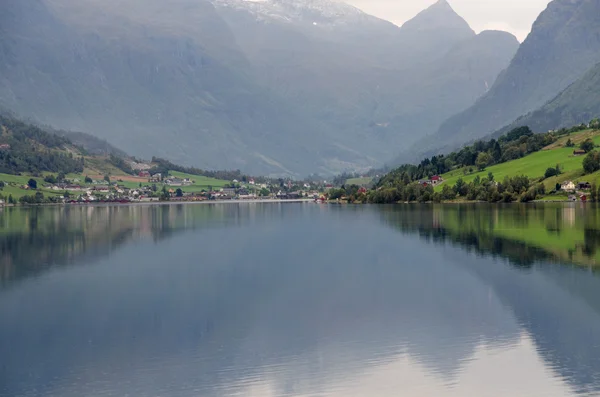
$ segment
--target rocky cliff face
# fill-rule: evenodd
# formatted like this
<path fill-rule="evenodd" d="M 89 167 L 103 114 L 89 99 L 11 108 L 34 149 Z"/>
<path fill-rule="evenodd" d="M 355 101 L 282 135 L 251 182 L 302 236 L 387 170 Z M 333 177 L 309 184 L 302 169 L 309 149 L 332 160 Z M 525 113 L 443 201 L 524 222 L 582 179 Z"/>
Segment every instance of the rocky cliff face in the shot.
<path fill-rule="evenodd" d="M 545 132 L 549 130 L 569 127 L 583 123 L 589 123 L 592 119 L 600 117 L 600 64 L 597 64 L 582 77 L 546 104 L 539 109 L 520 118 L 507 127 L 500 130 L 500 133 L 507 131 L 518 126 L 526 125 L 536 132 Z"/>
<path fill-rule="evenodd" d="M 444 122 L 436 134 L 418 145 L 430 149 L 449 148 L 487 135 L 512 122 L 517 118 L 542 106 L 578 79 L 600 60 L 600 3 L 596 0 L 553 0 L 535 22 L 531 33 L 520 47 L 510 65 L 498 78 L 489 92 L 470 108 Z"/>

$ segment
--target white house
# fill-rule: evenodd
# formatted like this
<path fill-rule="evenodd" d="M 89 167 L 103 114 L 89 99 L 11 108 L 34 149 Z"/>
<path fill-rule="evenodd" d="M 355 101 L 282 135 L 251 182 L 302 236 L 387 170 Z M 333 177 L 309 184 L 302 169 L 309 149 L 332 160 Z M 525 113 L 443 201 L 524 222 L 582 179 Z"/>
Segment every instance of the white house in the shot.
<path fill-rule="evenodd" d="M 573 181 L 566 181 L 561 184 L 561 190 L 566 191 L 574 191 L 576 187 Z"/>

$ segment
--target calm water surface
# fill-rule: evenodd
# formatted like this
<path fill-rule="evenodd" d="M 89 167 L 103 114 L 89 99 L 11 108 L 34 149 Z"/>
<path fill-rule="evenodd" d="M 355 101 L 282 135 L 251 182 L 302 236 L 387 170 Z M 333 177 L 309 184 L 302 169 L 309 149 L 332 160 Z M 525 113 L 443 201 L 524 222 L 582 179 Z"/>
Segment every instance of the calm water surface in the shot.
<path fill-rule="evenodd" d="M 209 205 L 11 209 L 0 210 L 0 396 L 249 396 L 253 397 L 452 396 L 600 396 L 600 276 L 595 270 L 600 260 L 600 208 L 578 204 L 513 206 L 323 206 L 315 204 L 227 204 Z"/>

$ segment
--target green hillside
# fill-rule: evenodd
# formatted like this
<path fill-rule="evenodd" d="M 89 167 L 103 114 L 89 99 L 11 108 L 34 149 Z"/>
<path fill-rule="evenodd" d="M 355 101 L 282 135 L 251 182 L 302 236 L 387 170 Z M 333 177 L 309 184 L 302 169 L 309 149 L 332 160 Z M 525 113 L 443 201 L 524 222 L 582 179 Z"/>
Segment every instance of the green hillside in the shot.
<path fill-rule="evenodd" d="M 582 164 L 585 156 L 573 156 L 574 147 L 564 147 L 569 139 L 576 145 L 589 138 L 593 140 L 595 146 L 600 146 L 600 130 L 585 130 L 561 139 L 538 152 L 533 153 L 522 158 L 488 167 L 484 171 L 468 173 L 469 167 L 465 167 L 442 175 L 444 183 L 435 187 L 435 191 L 441 191 L 446 183 L 453 187 L 461 177 L 467 184 L 478 178 L 486 178 L 490 172 L 494 175 L 495 180 L 500 181 L 507 177 L 511 177 L 523 175 L 533 179 L 538 179 L 543 177 L 547 169 L 559 165 L 561 171 L 561 175 L 544 180 L 544 184 L 548 190 L 554 189 L 555 184 L 568 180 L 578 181 L 583 180 L 591 183 L 600 182 L 600 174 L 596 173 L 589 175 L 585 175 Z"/>
<path fill-rule="evenodd" d="M 231 182 L 223 180 L 190 174 L 174 171 L 169 172 L 173 177 L 183 178 L 187 178 L 193 181 L 193 184 L 184 188 L 185 192 L 196 192 L 207 191 L 211 188 L 216 189 L 221 188 L 230 183 Z"/>
<path fill-rule="evenodd" d="M 600 179 L 600 129 L 600 121 L 594 118 L 589 124 L 593 129 L 583 124 L 535 135 L 529 127 L 518 127 L 499 137 L 488 141 L 477 141 L 454 152 L 423 159 L 419 164 L 405 164 L 390 172 L 380 179 L 373 190 L 362 197 L 352 197 L 356 201 L 376 203 L 464 201 L 496 202 L 526 202 L 543 199 L 567 200 L 569 192 L 556 187 L 558 183 L 565 181 L 597 183 Z M 598 190 L 583 186 L 591 200 L 596 200 Z"/>
<path fill-rule="evenodd" d="M 71 141 L 68 136 L 46 128 L 42 128 L 20 121 L 5 113 L 0 113 L 0 199 L 16 202 L 30 198 L 34 203 L 49 202 L 58 202 L 60 197 L 68 195 L 76 197 L 81 194 L 74 186 L 91 187 L 106 184 L 105 177 L 122 188 L 133 189 L 150 185 L 149 178 L 137 176 L 130 166 L 131 159 L 119 153 L 118 149 L 112 149 L 101 155 L 94 155 L 87 150 Z M 161 168 L 160 172 L 164 178 L 168 175 L 181 178 L 188 178 L 193 181 L 193 185 L 181 187 L 184 192 L 193 193 L 212 188 L 217 189 L 222 187 L 230 181 L 174 171 L 169 168 Z M 207 174 L 227 175 L 227 171 L 206 171 Z M 85 134 L 78 134 L 78 140 L 90 141 Z M 162 187 L 162 183 L 153 183 L 157 187 L 158 195 Z M 183 169 L 183 167 L 169 163 L 174 168 Z M 149 167 L 158 167 L 153 162 Z M 237 170 L 233 175 L 241 175 Z"/>
<path fill-rule="evenodd" d="M 371 177 L 366 177 L 362 178 L 351 178 L 346 180 L 345 184 L 347 185 L 368 186 L 372 184 L 373 182 L 373 178 Z"/>

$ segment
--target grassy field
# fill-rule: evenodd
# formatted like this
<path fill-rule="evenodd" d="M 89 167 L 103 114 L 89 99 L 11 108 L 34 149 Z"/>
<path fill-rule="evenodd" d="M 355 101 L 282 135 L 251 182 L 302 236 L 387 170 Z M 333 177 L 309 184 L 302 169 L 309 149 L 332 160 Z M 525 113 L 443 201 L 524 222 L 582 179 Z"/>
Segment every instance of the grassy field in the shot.
<path fill-rule="evenodd" d="M 21 186 L 26 185 L 30 179 L 36 180 L 38 188 L 45 196 L 59 196 L 63 193 L 42 188 L 45 183 L 42 177 L 33 177 L 26 175 L 20 175 L 0 174 L 0 181 L 5 182 L 5 187 L 0 190 L 0 193 L 6 197 L 12 195 L 14 199 L 18 200 L 22 196 L 35 194 L 35 191 L 20 188 Z"/>
<path fill-rule="evenodd" d="M 100 175 L 102 176 L 106 175 L 110 175 L 115 178 L 119 176 L 126 176 L 127 174 L 118 168 L 114 166 L 109 162 L 107 158 L 97 157 L 85 157 L 85 166 L 83 174 L 92 176 L 92 175 L 96 176 Z"/>
<path fill-rule="evenodd" d="M 591 182 L 600 181 L 600 173 L 584 176 L 582 163 L 585 156 L 573 156 L 573 148 L 563 147 L 569 138 L 576 144 L 591 137 L 596 145 L 600 145 L 600 131 L 593 131 L 587 130 L 561 139 L 555 143 L 540 151 L 519 159 L 488 167 L 484 171 L 472 173 L 465 175 L 466 168 L 455 170 L 443 175 L 445 183 L 436 187 L 437 191 L 441 190 L 444 184 L 454 185 L 458 179 L 462 178 L 467 183 L 472 181 L 478 176 L 483 179 L 490 171 L 498 182 L 509 176 L 525 175 L 531 178 L 542 178 L 547 169 L 559 165 L 563 173 L 556 177 L 550 178 L 544 181 L 547 189 L 554 189 L 555 184 L 568 180 L 580 181 L 585 180 Z"/>
<path fill-rule="evenodd" d="M 0 190 L 0 193 L 6 197 L 12 195 L 14 199 L 18 200 L 22 196 L 35 194 L 35 191 L 20 188 L 21 186 L 26 185 L 31 178 L 36 179 L 38 190 L 46 196 L 60 196 L 65 192 L 59 191 L 55 191 L 43 188 L 44 182 L 43 177 L 33 177 L 29 175 L 20 175 L 0 174 L 0 181 L 5 182 L 5 187 Z M 190 186 L 181 187 L 184 192 L 199 192 L 203 190 L 208 190 L 210 186 L 216 190 L 231 182 L 228 181 L 176 172 L 170 172 L 171 175 L 181 178 L 188 178 L 196 182 Z M 140 184 L 144 185 L 148 185 L 148 179 L 131 176 L 127 176 L 122 172 L 117 175 L 111 175 L 111 181 L 116 182 L 121 186 L 129 188 L 137 188 Z M 84 180 L 86 175 L 96 180 L 103 180 L 103 175 L 96 174 L 98 172 L 87 168 L 88 173 L 76 174 L 67 174 L 65 178 L 72 179 L 79 179 L 79 184 L 84 185 Z"/>
<path fill-rule="evenodd" d="M 373 178 L 368 177 L 366 178 L 353 178 L 346 180 L 346 185 L 352 185 L 365 186 L 365 187 L 369 185 L 373 182 Z"/>
<path fill-rule="evenodd" d="M 226 185 L 230 183 L 230 181 L 220 180 L 212 178 L 207 177 L 188 174 L 173 171 L 169 173 L 173 176 L 180 178 L 188 178 L 193 181 L 194 181 L 194 185 L 182 187 L 183 192 L 199 192 L 203 190 L 209 190 L 210 186 L 214 189 L 221 188 Z"/>

